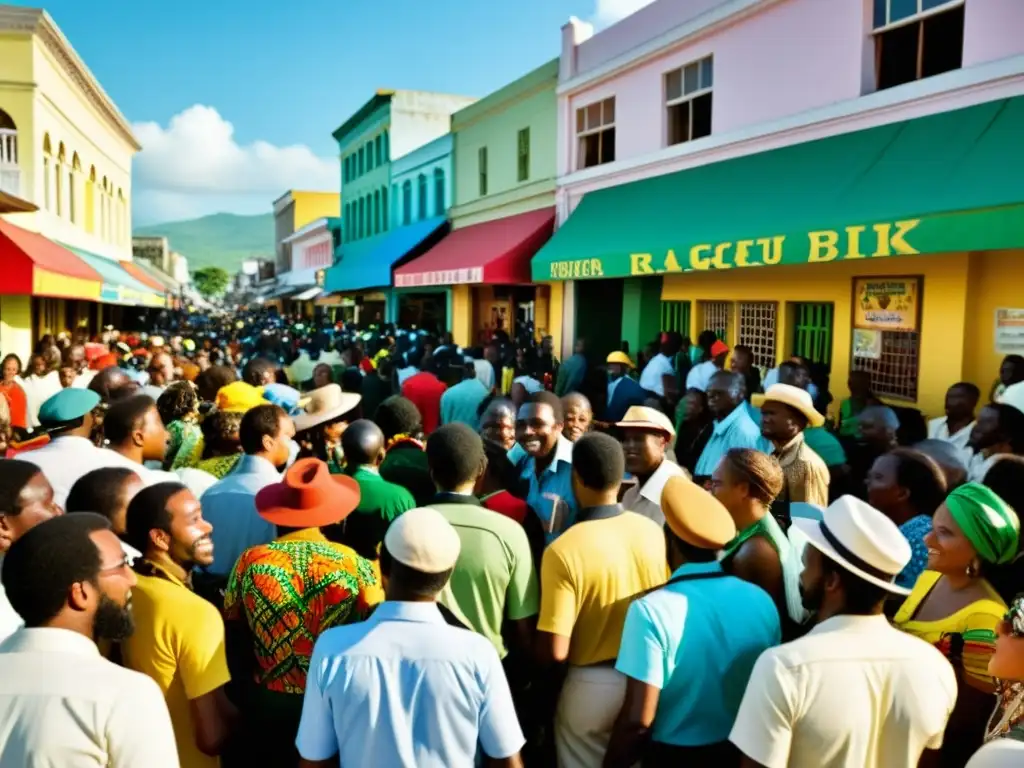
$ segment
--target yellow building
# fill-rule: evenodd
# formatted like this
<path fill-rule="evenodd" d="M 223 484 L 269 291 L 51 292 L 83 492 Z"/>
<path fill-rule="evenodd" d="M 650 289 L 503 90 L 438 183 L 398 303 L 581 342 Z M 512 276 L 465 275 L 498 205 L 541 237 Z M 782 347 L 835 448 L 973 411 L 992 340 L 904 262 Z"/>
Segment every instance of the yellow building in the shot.
<path fill-rule="evenodd" d="M 131 162 L 140 147 L 126 120 L 49 15 L 43 10 L 0 5 L 0 191 L 34 204 L 38 211 L 7 214 L 0 219 L 0 251 L 5 265 L 19 266 L 20 286 L 9 280 L 0 285 L 0 349 L 26 357 L 34 340 L 43 333 L 87 327 L 92 329 L 117 316 L 101 305 L 161 306 L 156 284 L 135 276 L 122 265 L 131 261 Z"/>

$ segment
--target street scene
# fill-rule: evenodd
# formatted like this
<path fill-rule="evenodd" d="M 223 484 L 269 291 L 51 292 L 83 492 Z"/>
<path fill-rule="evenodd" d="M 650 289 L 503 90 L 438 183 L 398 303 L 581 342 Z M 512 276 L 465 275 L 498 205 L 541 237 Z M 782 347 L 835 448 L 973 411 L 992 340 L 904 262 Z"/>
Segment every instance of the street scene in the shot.
<path fill-rule="evenodd" d="M 1024 768 L 1024 283 L 1024 0 L 526 0 L 512 7 L 459 0 L 331 3 L 148 6 L 56 0 L 0 6 L 0 768 L 461 768 L 668 768 Z"/>

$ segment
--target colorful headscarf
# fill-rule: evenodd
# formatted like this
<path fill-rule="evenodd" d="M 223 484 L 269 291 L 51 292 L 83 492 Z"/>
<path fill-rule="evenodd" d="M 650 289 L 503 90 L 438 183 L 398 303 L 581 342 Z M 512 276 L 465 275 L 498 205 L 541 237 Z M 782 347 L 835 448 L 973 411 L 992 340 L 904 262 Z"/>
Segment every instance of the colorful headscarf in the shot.
<path fill-rule="evenodd" d="M 982 560 L 995 564 L 1005 564 L 1014 559 L 1018 553 L 1020 524 L 1016 512 L 990 489 L 980 483 L 970 482 L 959 487 L 949 494 L 945 502 L 953 518 Z"/>

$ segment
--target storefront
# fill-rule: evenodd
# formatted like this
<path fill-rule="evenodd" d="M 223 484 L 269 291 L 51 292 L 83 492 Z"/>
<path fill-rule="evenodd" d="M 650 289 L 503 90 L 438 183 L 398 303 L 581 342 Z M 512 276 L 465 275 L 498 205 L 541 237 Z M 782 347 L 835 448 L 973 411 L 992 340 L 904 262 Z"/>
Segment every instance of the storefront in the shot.
<path fill-rule="evenodd" d="M 987 394 L 1010 341 L 1024 277 L 1024 227 L 1024 157 L 1019 140 L 1024 133 L 1024 100 L 1021 96 L 778 149 L 588 193 L 531 266 L 535 281 L 574 281 L 576 332 L 590 335 L 603 317 L 603 334 L 645 340 L 673 327 L 694 340 L 702 329 L 713 329 L 732 344 L 749 344 L 760 366 L 769 367 L 790 354 L 802 354 L 830 370 L 833 394 L 842 399 L 849 370 L 870 370 L 875 390 L 893 403 L 917 407 L 930 416 L 942 413 L 945 390 L 958 380 L 973 381 Z"/>
<path fill-rule="evenodd" d="M 154 315 L 167 307 L 166 297 L 130 274 L 121 263 L 68 245 L 62 246 L 73 253 L 100 275 L 101 281 L 100 303 L 94 306 L 75 308 L 77 313 L 84 313 L 85 317 L 75 316 L 76 325 L 71 325 L 69 319 L 69 327 L 88 327 L 91 332 L 108 325 L 125 330 L 138 330 L 151 327 L 151 309 Z"/>
<path fill-rule="evenodd" d="M 451 292 L 450 320 L 448 327 L 456 343 L 466 346 L 481 345 L 497 331 L 504 331 L 513 337 L 531 327 L 537 337 L 549 333 L 550 287 L 533 285 L 530 275 L 530 259 L 551 236 L 555 213 L 549 207 L 457 229 L 428 252 L 395 270 L 395 289 L 415 293 L 440 287 Z"/>
<path fill-rule="evenodd" d="M 338 259 L 326 272 L 325 276 L 323 305 L 334 308 L 337 318 L 363 326 L 378 325 L 387 322 L 397 322 L 405 305 L 408 316 L 409 297 L 404 291 L 394 291 L 393 275 L 396 267 L 418 257 L 436 245 L 448 231 L 447 218 L 441 216 L 427 219 L 372 237 L 342 245 Z M 423 317 L 445 316 L 450 302 L 445 292 L 434 294 L 428 292 L 423 298 L 427 306 L 419 305 L 418 323 L 411 323 L 423 328 Z"/>
<path fill-rule="evenodd" d="M 26 361 L 34 343 L 44 333 L 56 333 L 81 327 L 93 332 L 99 324 L 93 308 L 101 299 L 102 279 L 98 272 L 73 253 L 39 234 L 18 227 L 0 218 L 0 263 L 5 274 L 0 282 L 0 348 L 4 353 L 13 352 Z"/>

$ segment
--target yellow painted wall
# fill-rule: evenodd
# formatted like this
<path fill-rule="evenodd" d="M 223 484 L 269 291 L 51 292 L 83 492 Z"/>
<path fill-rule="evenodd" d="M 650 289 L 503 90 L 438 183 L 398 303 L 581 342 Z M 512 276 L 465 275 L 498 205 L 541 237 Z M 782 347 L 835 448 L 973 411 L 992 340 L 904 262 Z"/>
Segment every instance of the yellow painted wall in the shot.
<path fill-rule="evenodd" d="M 968 312 L 968 291 L 969 255 L 964 253 L 844 262 L 811 266 L 801 265 L 664 276 L 662 300 L 692 301 L 690 336 L 696 338 L 701 329 L 700 301 L 766 301 L 779 303 L 777 352 L 779 360 L 791 352 L 792 326 L 789 316 L 789 302 L 830 302 L 834 304 L 833 348 L 831 381 L 836 403 L 847 395 L 845 385 L 849 371 L 852 330 L 852 279 L 857 276 L 923 275 L 920 362 L 917 406 L 928 416 L 941 415 L 947 387 L 963 377 L 965 362 L 965 317 L 978 313 L 973 298 Z M 729 343 L 735 344 L 737 320 L 734 306 Z"/>
<path fill-rule="evenodd" d="M 552 336 L 553 348 L 556 356 L 561 355 L 563 331 L 562 324 L 564 293 L 565 284 L 560 282 L 546 284 L 550 290 L 547 297 L 547 314 L 544 329 L 545 334 Z M 540 328 L 541 317 L 538 300 L 537 325 Z"/>
<path fill-rule="evenodd" d="M 326 217 L 340 217 L 340 194 L 335 192 L 299 191 L 293 189 L 291 193 L 294 201 L 294 227 L 295 231 L 318 219 Z"/>
<path fill-rule="evenodd" d="M 452 307 L 452 325 L 451 332 L 455 343 L 460 346 L 472 346 L 473 328 L 473 306 L 471 286 L 464 284 L 452 285 L 451 295 Z"/>
<path fill-rule="evenodd" d="M 1024 250 L 971 253 L 968 293 L 971 299 L 970 308 L 965 321 L 964 356 L 964 378 L 976 384 L 981 389 L 983 398 L 987 397 L 993 383 L 998 377 L 999 366 L 1004 355 L 996 351 L 994 342 L 995 312 L 997 308 L 1024 308 Z"/>
<path fill-rule="evenodd" d="M 23 364 L 27 364 L 29 355 L 32 349 L 31 298 L 27 296 L 0 296 L 0 352 L 5 355 L 13 353 L 18 355 Z"/>

